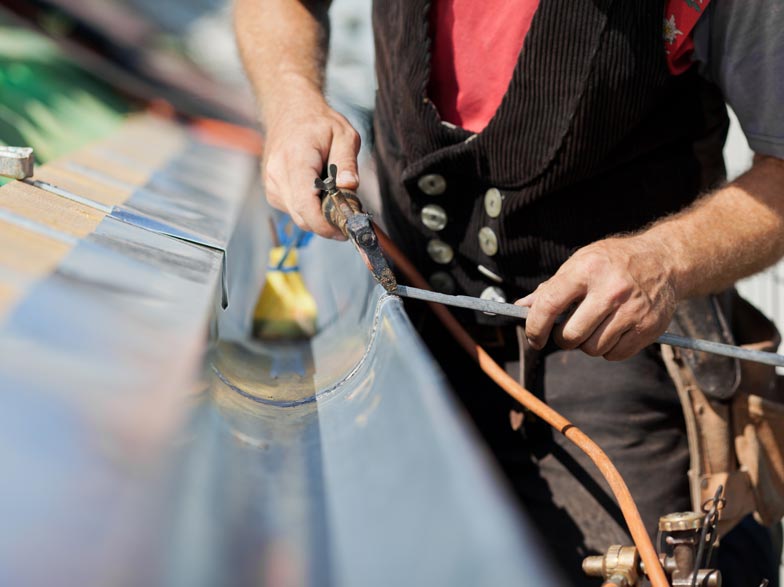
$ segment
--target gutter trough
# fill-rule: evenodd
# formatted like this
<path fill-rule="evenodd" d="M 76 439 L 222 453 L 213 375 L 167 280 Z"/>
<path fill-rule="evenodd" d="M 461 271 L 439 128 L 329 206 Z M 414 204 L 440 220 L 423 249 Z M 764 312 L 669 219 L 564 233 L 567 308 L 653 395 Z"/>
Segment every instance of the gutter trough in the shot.
<path fill-rule="evenodd" d="M 319 308 L 318 334 L 301 343 L 266 343 L 249 339 L 251 313 L 264 278 L 268 245 L 267 216 L 252 157 L 199 143 L 183 129 L 153 125 L 145 132 L 182 133 L 184 143 L 122 205 L 197 230 L 202 221 L 213 227 L 226 251 L 229 307 L 220 309 L 222 253 L 105 216 L 90 234 L 80 239 L 50 273 L 33 279 L 18 301 L 0 319 L 0 520 L 0 585 L 28 585 L 316 585 L 335 586 L 564 584 L 554 579 L 532 532 L 516 508 L 451 394 L 444 377 L 411 326 L 399 298 L 383 293 L 349 245 L 314 238 L 300 253 L 302 274 Z M 210 167 L 211 181 L 198 182 L 193 171 L 213 148 L 223 165 Z M 79 168 L 65 161 L 62 168 L 88 182 L 101 182 L 99 175 L 79 176 Z M 183 209 L 189 188 L 195 195 Z"/>

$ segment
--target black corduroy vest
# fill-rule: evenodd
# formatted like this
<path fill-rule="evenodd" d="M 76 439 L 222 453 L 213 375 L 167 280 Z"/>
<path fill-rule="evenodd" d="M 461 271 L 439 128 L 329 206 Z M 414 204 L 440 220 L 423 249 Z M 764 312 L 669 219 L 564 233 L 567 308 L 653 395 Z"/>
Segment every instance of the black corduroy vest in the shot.
<path fill-rule="evenodd" d="M 374 15 L 378 85 L 375 123 L 377 160 L 386 220 L 393 237 L 438 287 L 476 296 L 494 285 L 510 300 L 525 294 L 553 274 L 575 249 L 612 234 L 633 231 L 686 205 L 725 177 L 721 152 L 727 128 L 726 110 L 718 90 L 704 82 L 694 69 L 678 77 L 669 74 L 662 35 L 663 5 L 662 0 L 541 0 L 502 104 L 483 132 L 475 134 L 442 122 L 427 93 L 430 71 L 429 1 L 423 0 L 375 0 Z M 430 203 L 446 211 L 446 224 L 438 231 L 425 226 L 421 210 Z M 502 195 L 500 212 L 488 213 L 484 195 L 492 187 Z M 483 227 L 497 237 L 497 252 L 489 254 L 478 240 Z M 442 254 L 438 263 L 427 250 L 432 240 L 447 244 L 452 255 Z M 438 189 L 427 189 L 427 179 L 438 179 Z"/>

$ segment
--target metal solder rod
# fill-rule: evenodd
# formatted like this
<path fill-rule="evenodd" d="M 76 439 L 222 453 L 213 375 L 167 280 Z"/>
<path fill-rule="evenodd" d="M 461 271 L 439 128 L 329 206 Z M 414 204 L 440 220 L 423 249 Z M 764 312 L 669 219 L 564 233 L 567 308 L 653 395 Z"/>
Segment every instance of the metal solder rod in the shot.
<path fill-rule="evenodd" d="M 400 296 L 457 307 L 512 317 L 525 320 L 528 314 L 528 308 L 511 304 L 462 295 L 454 296 L 398 284 L 394 293 Z"/>
<path fill-rule="evenodd" d="M 666 332 L 656 340 L 660 343 L 709 353 L 719 355 L 780 367 L 784 367 L 784 355 L 775 353 L 742 348 L 737 346 L 700 339 L 695 339 Z"/>
<path fill-rule="evenodd" d="M 511 317 L 525 320 L 528 315 L 528 308 L 490 300 L 485 300 L 469 296 L 453 296 L 406 286 L 398 285 L 395 294 L 405 297 Z M 748 349 L 726 344 L 681 336 L 666 332 L 657 339 L 658 343 L 724 356 L 775 366 L 784 367 L 784 356 L 776 353 Z M 556 318 L 556 323 L 564 321 L 563 315 Z"/>

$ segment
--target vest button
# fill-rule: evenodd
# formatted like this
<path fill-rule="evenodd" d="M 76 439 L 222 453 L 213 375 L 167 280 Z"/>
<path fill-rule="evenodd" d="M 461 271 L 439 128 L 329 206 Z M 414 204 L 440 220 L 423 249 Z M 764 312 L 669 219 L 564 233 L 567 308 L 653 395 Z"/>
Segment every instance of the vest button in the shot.
<path fill-rule="evenodd" d="M 433 239 L 428 242 L 427 247 L 427 252 L 433 261 L 440 264 L 448 264 L 454 259 L 454 251 L 450 245 L 438 239 Z"/>
<path fill-rule="evenodd" d="M 478 271 L 491 280 L 497 283 L 503 283 L 503 278 L 486 267 L 481 264 L 477 266 Z"/>
<path fill-rule="evenodd" d="M 480 299 L 506 303 L 506 298 L 504 292 L 499 287 L 495 286 L 490 286 L 485 288 L 480 295 Z"/>
<path fill-rule="evenodd" d="M 456 289 L 454 280 L 447 272 L 439 271 L 432 274 L 429 279 L 429 283 L 433 289 L 441 293 L 452 295 Z"/>
<path fill-rule="evenodd" d="M 428 204 L 422 209 L 421 214 L 422 223 L 429 229 L 435 231 L 440 231 L 447 225 L 447 215 L 444 209 L 440 206 L 433 204 Z"/>
<path fill-rule="evenodd" d="M 496 218 L 501 214 L 503 196 L 497 188 L 490 188 L 485 192 L 484 204 L 485 210 L 488 216 L 492 218 Z"/>
<path fill-rule="evenodd" d="M 479 244 L 482 252 L 489 256 L 495 255 L 498 251 L 498 241 L 495 233 L 490 227 L 484 227 L 479 230 L 478 235 Z"/>
<path fill-rule="evenodd" d="M 504 303 L 506 302 L 506 298 L 504 292 L 498 287 L 494 286 L 490 286 L 484 289 L 480 295 L 480 299 Z M 492 316 L 496 314 L 491 312 L 485 312 L 483 313 Z"/>
<path fill-rule="evenodd" d="M 419 189 L 425 194 L 431 196 L 435 196 L 443 194 L 446 189 L 446 181 L 444 177 L 438 174 L 428 174 L 419 178 L 417 184 Z"/>

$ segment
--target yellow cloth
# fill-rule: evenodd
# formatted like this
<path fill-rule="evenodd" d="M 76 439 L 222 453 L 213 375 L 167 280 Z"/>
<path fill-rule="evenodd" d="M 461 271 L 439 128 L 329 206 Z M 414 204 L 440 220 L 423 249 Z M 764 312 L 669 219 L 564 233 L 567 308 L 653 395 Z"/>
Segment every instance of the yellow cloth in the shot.
<path fill-rule="evenodd" d="M 316 331 L 317 308 L 314 298 L 307 289 L 298 270 L 298 255 L 295 247 L 289 253 L 281 269 L 269 269 L 260 295 L 255 308 L 253 329 L 255 337 L 265 339 L 292 339 L 312 337 Z M 268 267 L 277 267 L 285 251 L 285 247 L 279 246 L 270 250 Z"/>

